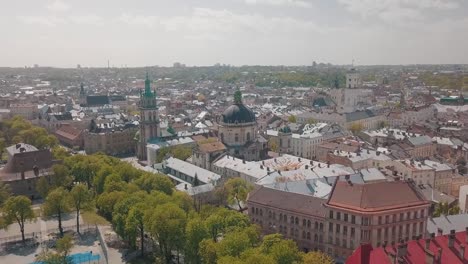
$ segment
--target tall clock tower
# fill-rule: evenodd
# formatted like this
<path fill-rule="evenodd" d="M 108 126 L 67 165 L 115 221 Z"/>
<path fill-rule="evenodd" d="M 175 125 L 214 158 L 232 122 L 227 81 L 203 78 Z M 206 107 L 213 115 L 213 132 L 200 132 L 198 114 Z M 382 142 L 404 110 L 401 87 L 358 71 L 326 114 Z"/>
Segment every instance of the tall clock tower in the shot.
<path fill-rule="evenodd" d="M 140 127 L 139 134 L 140 132 L 137 148 L 137 155 L 139 160 L 147 160 L 147 153 L 146 146 L 149 141 L 158 137 L 159 133 L 159 119 L 157 103 L 156 96 L 156 91 L 151 89 L 151 81 L 150 81 L 147 72 L 145 82 L 145 90 L 140 92 L 140 100 L 139 104 L 140 116 Z"/>

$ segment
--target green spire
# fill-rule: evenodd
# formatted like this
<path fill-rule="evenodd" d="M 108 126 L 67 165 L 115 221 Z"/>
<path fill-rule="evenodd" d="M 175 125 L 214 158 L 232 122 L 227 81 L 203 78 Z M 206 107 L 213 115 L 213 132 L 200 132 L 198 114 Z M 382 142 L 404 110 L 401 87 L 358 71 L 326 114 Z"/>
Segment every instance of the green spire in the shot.
<path fill-rule="evenodd" d="M 149 80 L 149 76 L 147 71 L 146 75 L 145 84 L 145 88 L 144 95 L 147 97 L 151 97 L 153 96 L 153 92 L 151 90 L 151 81 Z"/>
<path fill-rule="evenodd" d="M 242 94 L 240 90 L 237 90 L 234 94 L 234 103 L 237 104 L 242 104 Z"/>

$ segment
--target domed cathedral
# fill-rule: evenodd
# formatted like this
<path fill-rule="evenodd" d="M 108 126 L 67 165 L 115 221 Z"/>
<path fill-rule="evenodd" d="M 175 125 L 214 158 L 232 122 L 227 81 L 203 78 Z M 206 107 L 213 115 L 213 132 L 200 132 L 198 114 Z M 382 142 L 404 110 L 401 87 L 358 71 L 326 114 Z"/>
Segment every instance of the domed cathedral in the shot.
<path fill-rule="evenodd" d="M 218 128 L 218 136 L 221 141 L 226 147 L 230 156 L 231 155 L 248 161 L 259 160 L 266 157 L 267 141 L 258 134 L 256 118 L 253 111 L 243 104 L 242 99 L 242 95 L 240 91 L 236 91 L 234 95 L 234 104 L 228 107 L 223 113 L 220 118 Z"/>
<path fill-rule="evenodd" d="M 151 89 L 151 81 L 150 81 L 147 72 L 145 82 L 145 90 L 140 92 L 140 100 L 139 104 L 140 116 L 140 128 L 136 135 L 137 145 L 137 156 L 139 160 L 147 160 L 147 151 L 146 146 L 149 141 L 158 137 L 159 133 L 159 119 L 157 103 L 156 96 L 156 91 Z"/>

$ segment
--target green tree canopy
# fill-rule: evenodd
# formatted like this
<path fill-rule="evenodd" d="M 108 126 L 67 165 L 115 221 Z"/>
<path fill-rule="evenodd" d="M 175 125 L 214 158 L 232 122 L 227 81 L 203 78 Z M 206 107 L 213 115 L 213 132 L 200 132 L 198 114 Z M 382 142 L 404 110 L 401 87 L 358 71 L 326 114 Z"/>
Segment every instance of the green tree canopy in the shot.
<path fill-rule="evenodd" d="M 25 222 L 35 220 L 35 216 L 31 204 L 32 204 L 30 199 L 24 196 L 14 196 L 7 199 L 3 208 L 3 216 L 6 226 L 10 225 L 14 222 L 18 223 L 22 237 L 22 241 L 25 242 L 25 234 L 24 236 L 25 228 Z"/>

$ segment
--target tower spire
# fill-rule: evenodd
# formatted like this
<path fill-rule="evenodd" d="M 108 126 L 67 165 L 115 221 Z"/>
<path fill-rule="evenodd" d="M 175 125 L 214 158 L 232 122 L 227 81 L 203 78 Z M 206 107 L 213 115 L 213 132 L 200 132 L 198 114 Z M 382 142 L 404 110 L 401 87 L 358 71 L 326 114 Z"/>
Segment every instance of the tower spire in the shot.
<path fill-rule="evenodd" d="M 145 84 L 145 88 L 144 95 L 147 97 L 151 97 L 153 96 L 153 92 L 151 90 L 151 81 L 150 81 L 148 72 L 146 72 Z"/>
<path fill-rule="evenodd" d="M 237 104 L 242 104 L 242 94 L 240 90 L 237 90 L 234 94 L 234 103 Z"/>

